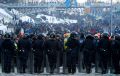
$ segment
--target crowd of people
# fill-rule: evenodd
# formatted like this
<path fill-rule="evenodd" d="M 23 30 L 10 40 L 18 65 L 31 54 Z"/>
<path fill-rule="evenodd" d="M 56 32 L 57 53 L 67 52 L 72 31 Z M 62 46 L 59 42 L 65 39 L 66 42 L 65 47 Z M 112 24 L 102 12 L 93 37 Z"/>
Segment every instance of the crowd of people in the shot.
<path fill-rule="evenodd" d="M 13 67 L 17 67 L 18 73 L 27 73 L 27 71 L 28 69 L 30 73 L 43 73 L 42 68 L 46 67 L 47 69 L 46 60 L 48 60 L 49 67 L 50 69 L 49 73 L 52 74 L 54 73 L 56 68 L 58 68 L 62 67 L 65 69 L 67 69 L 68 73 L 72 73 L 72 74 L 76 73 L 76 69 L 77 67 L 80 71 L 80 66 L 83 70 L 84 68 L 88 74 L 92 72 L 92 68 L 95 67 L 95 71 L 98 72 L 98 69 L 101 69 L 101 73 L 104 74 L 106 74 L 109 68 L 112 68 L 114 74 L 120 74 L 120 35 L 115 35 L 110 37 L 107 33 L 100 34 L 100 33 L 94 35 L 90 35 L 90 34 L 85 35 L 82 33 L 72 32 L 70 33 L 60 34 L 50 33 L 50 34 L 45 36 L 42 34 L 35 35 L 33 34 L 29 35 L 25 35 L 19 36 L 21 35 L 15 36 L 17 35 L 11 36 L 10 34 L 0 35 L 0 50 L 1 56 L 2 72 L 9 73 L 11 73 L 13 69 Z M 94 67 L 93 65 L 94 63 Z"/>

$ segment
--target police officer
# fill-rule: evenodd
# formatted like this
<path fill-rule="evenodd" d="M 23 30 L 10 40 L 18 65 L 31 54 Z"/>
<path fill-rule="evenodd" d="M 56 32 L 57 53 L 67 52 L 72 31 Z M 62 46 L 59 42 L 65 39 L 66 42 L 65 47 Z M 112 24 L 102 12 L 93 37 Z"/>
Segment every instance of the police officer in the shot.
<path fill-rule="evenodd" d="M 58 58 L 59 60 L 58 61 L 59 65 L 57 66 L 62 66 L 63 60 L 63 53 L 64 45 L 64 41 L 61 35 L 62 34 L 57 34 L 56 36 L 56 40 L 57 40 L 60 46 L 60 51 L 58 53 L 59 57 Z"/>
<path fill-rule="evenodd" d="M 103 33 L 99 42 L 98 45 L 100 56 L 100 66 L 102 70 L 102 74 L 106 74 L 107 72 L 107 68 L 110 56 L 110 42 L 109 37 L 107 33 Z"/>
<path fill-rule="evenodd" d="M 83 47 L 82 45 L 83 49 L 82 52 L 83 50 L 83 57 L 84 63 L 86 70 L 87 73 L 90 73 L 91 71 L 91 69 L 92 65 L 91 67 L 92 61 L 92 59 L 95 59 L 93 58 L 94 52 L 94 37 L 92 35 L 88 35 L 83 43 Z"/>
<path fill-rule="evenodd" d="M 14 43 L 11 39 L 10 35 L 9 34 L 5 34 L 5 39 L 2 44 L 2 48 L 3 50 L 2 55 L 3 53 L 3 58 L 4 59 L 3 62 L 4 60 L 3 64 L 4 62 L 3 67 L 5 73 L 10 73 L 11 71 L 12 66 L 12 62 L 14 54 L 14 52 L 15 48 Z"/>
<path fill-rule="evenodd" d="M 51 38 L 47 40 L 45 44 L 46 52 L 48 56 L 48 59 L 50 68 L 50 72 L 51 74 L 54 73 L 54 69 L 56 68 L 57 57 L 57 53 L 60 49 L 60 47 L 59 43 L 56 39 L 56 38 L 55 34 L 51 34 L 50 37 Z"/>
<path fill-rule="evenodd" d="M 31 42 L 29 39 L 29 36 L 25 36 L 19 40 L 18 43 L 18 50 L 19 50 L 18 54 L 18 58 L 20 63 L 19 62 L 20 66 L 19 68 L 20 72 L 21 73 L 25 73 L 26 72 L 27 64 L 28 56 L 31 49 L 31 45 L 32 47 Z"/>
<path fill-rule="evenodd" d="M 57 34 L 56 37 L 57 42 L 58 41 L 60 48 L 57 54 L 57 63 L 56 67 L 57 69 L 57 73 L 61 72 L 60 71 L 60 66 L 64 65 L 63 64 L 63 54 L 64 46 L 64 42 L 62 34 Z"/>
<path fill-rule="evenodd" d="M 2 48 L 3 36 L 4 35 L 0 34 L 0 55 L 3 55 L 2 54 Z M 1 61 L 1 56 L 0 57 L 0 63 Z"/>
<path fill-rule="evenodd" d="M 96 35 L 94 35 L 94 42 L 95 50 L 94 48 L 95 52 L 94 56 L 95 58 L 95 62 L 94 60 L 95 66 L 95 72 L 98 73 L 99 63 L 100 59 L 98 46 L 99 41 L 99 37 L 96 33 Z"/>
<path fill-rule="evenodd" d="M 0 54 L 2 50 L 2 48 L 3 36 L 4 35 L 0 34 Z"/>
<path fill-rule="evenodd" d="M 79 48 L 79 44 L 80 46 L 79 41 L 78 34 L 76 32 L 72 32 L 66 44 L 67 48 L 67 63 L 68 73 L 70 73 L 74 74 L 76 71 L 77 55 L 78 55 Z"/>
<path fill-rule="evenodd" d="M 120 74 L 120 36 L 118 35 L 114 36 L 116 37 L 111 41 L 111 49 L 112 59 L 113 67 L 115 71 L 114 73 L 116 74 Z"/>
<path fill-rule="evenodd" d="M 34 72 L 37 73 L 41 73 L 42 71 L 41 70 L 42 62 L 43 64 L 44 51 L 45 44 L 44 37 L 41 33 L 40 36 L 39 34 L 37 38 L 33 43 L 34 57 Z"/>

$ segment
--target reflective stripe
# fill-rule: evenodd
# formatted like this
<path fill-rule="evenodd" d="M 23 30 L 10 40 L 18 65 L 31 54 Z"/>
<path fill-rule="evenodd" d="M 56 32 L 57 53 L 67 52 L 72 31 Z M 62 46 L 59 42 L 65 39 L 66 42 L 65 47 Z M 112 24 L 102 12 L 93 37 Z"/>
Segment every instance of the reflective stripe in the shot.
<path fill-rule="evenodd" d="M 15 49 L 18 49 L 18 47 L 16 43 L 14 43 L 15 47 Z"/>

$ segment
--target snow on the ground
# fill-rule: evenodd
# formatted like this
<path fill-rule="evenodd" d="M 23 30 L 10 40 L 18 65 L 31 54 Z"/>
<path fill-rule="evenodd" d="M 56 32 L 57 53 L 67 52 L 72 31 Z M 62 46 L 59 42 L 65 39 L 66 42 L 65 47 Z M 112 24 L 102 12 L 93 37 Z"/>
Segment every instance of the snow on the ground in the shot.
<path fill-rule="evenodd" d="M 47 21 L 49 23 L 53 23 L 57 24 L 62 23 L 77 23 L 77 20 L 68 19 L 64 19 L 58 18 L 54 16 L 52 16 L 41 14 L 39 14 L 35 17 L 41 19 L 43 20 L 41 21 L 45 21 L 41 18 L 42 16 L 46 17 L 46 21 L 45 22 Z"/>
<path fill-rule="evenodd" d="M 8 17 L 12 19 L 12 16 L 5 11 L 4 9 L 0 8 L 0 14 L 1 14 Z"/>
<path fill-rule="evenodd" d="M 22 20 L 22 22 L 26 22 L 24 21 L 35 23 L 35 22 L 31 17 L 27 16 L 23 16 L 19 18 L 21 19 L 19 20 Z"/>

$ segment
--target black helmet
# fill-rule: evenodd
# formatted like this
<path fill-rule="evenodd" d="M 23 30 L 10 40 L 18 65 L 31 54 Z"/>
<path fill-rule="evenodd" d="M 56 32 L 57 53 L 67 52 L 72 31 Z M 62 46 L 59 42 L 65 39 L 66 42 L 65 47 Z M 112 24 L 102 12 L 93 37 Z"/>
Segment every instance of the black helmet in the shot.
<path fill-rule="evenodd" d="M 30 37 L 29 34 L 25 34 L 23 38 L 24 39 L 28 39 Z"/>
<path fill-rule="evenodd" d="M 7 35 L 6 33 L 4 37 L 7 38 L 11 38 L 10 34 L 7 33 Z"/>
<path fill-rule="evenodd" d="M 56 37 L 61 37 L 61 35 L 59 34 L 57 34 Z"/>
<path fill-rule="evenodd" d="M 120 40 L 120 35 L 115 35 L 115 40 Z"/>
<path fill-rule="evenodd" d="M 84 34 L 82 32 L 80 35 L 80 38 L 84 38 Z"/>
<path fill-rule="evenodd" d="M 109 39 L 109 34 L 107 33 L 103 33 L 101 37 L 107 39 Z"/>
<path fill-rule="evenodd" d="M 78 36 L 77 32 L 73 32 L 70 34 L 70 38 L 74 38 Z"/>
<path fill-rule="evenodd" d="M 32 38 L 36 36 L 34 34 L 30 34 L 29 37 Z"/>
<path fill-rule="evenodd" d="M 86 39 L 90 39 L 93 40 L 95 38 L 93 36 L 89 34 L 89 35 L 86 36 Z"/>
<path fill-rule="evenodd" d="M 56 38 L 56 36 L 53 32 L 51 35 L 50 33 L 50 38 Z"/>
<path fill-rule="evenodd" d="M 39 40 L 42 40 L 44 36 L 43 34 L 39 34 L 38 37 Z"/>

